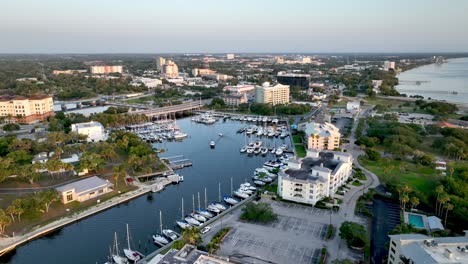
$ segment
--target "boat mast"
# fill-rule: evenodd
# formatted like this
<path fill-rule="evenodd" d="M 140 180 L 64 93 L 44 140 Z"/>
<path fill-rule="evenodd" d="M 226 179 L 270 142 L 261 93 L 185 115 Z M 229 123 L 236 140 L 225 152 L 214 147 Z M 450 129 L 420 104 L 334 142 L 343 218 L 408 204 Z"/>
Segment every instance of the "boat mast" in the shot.
<path fill-rule="evenodd" d="M 162 226 L 162 212 L 160 209 L 160 231 L 162 235 L 163 224 Z"/>
<path fill-rule="evenodd" d="M 219 190 L 218 199 L 219 201 L 217 202 L 221 202 L 221 183 L 219 183 Z"/>
<path fill-rule="evenodd" d="M 181 210 L 182 219 L 184 219 L 184 200 L 182 196 L 182 204 L 181 207 L 182 205 Z"/>
<path fill-rule="evenodd" d="M 194 197 L 195 197 L 193 193 L 192 198 L 192 202 L 193 208 L 191 209 L 193 209 L 192 213 L 196 212 L 195 211 L 195 201 Z"/>
<path fill-rule="evenodd" d="M 207 193 L 206 186 L 204 190 L 205 197 L 204 204 L 205 202 L 204 206 L 205 204 L 205 208 L 207 208 Z"/>
<path fill-rule="evenodd" d="M 201 208 L 200 203 L 200 194 L 201 193 L 197 192 L 198 202 L 198 208 Z"/>
<path fill-rule="evenodd" d="M 233 192 L 233 179 L 231 176 L 231 186 L 230 184 L 231 190 L 231 195 Z"/>
<path fill-rule="evenodd" d="M 127 233 L 127 235 L 128 249 L 131 250 L 130 243 L 130 238 L 129 231 L 128 222 L 126 225 Z"/>
<path fill-rule="evenodd" d="M 118 257 L 119 255 L 119 250 L 118 243 L 117 234 L 115 231 L 114 236 L 114 241 L 115 253 Z"/>

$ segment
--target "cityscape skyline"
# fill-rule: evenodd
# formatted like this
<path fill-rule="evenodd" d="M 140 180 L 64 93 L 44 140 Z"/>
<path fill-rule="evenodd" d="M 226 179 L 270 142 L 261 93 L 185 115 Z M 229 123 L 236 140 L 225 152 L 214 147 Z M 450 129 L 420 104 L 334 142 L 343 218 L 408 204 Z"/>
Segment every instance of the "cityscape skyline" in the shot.
<path fill-rule="evenodd" d="M 462 11 L 468 9 L 468 2 L 456 0 L 449 6 L 440 0 L 406 2 L 399 0 L 388 3 L 365 0 L 358 3 L 343 1 L 327 2 L 295 0 L 286 2 L 278 1 L 241 1 L 220 3 L 210 0 L 191 2 L 178 1 L 158 2 L 143 0 L 137 2 L 115 1 L 101 1 L 97 3 L 88 0 L 72 3 L 53 0 L 36 1 L 24 0 L 3 3 L 4 14 L 0 18 L 0 32 L 4 40 L 0 46 L 0 53 L 229 53 L 357 53 L 466 52 L 468 45 L 468 29 L 459 25 L 468 24 L 468 19 Z"/>

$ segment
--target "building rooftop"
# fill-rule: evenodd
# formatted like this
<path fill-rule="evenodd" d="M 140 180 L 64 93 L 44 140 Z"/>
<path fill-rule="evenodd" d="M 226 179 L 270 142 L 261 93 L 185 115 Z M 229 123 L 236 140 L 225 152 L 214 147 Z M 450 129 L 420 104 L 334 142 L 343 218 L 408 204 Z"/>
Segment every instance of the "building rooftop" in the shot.
<path fill-rule="evenodd" d="M 70 183 L 56 188 L 57 191 L 61 192 L 65 192 L 69 190 L 74 189 L 77 194 L 106 186 L 112 186 L 112 183 L 109 182 L 96 176 L 94 176 L 85 179 Z"/>
<path fill-rule="evenodd" d="M 310 78 L 310 74 L 304 74 L 294 73 L 282 72 L 278 72 L 277 76 L 284 77 L 303 77 Z"/>
<path fill-rule="evenodd" d="M 91 121 L 89 122 L 73 124 L 71 125 L 73 126 L 77 129 L 85 128 L 96 127 L 102 127 L 102 124 L 98 123 L 100 122 Z"/>
<path fill-rule="evenodd" d="M 339 133 L 339 129 L 335 126 L 332 124 L 327 122 L 322 124 L 320 123 L 311 122 L 305 124 L 305 128 L 304 130 L 307 135 L 318 135 L 322 137 L 328 137 L 332 135 L 332 134 Z"/>
<path fill-rule="evenodd" d="M 311 175 L 312 169 L 325 172 L 332 172 L 339 165 L 339 161 L 333 160 L 333 154 L 320 152 L 319 159 L 307 158 L 303 158 L 301 161 L 301 169 L 297 170 L 298 169 L 290 169 L 286 170 L 286 174 L 287 174 L 291 177 L 303 180 L 318 180 L 318 177 Z"/>
<path fill-rule="evenodd" d="M 0 96 L 0 101 L 4 101 L 21 100 L 39 100 L 47 98 L 51 98 L 51 96 L 45 95 L 41 95 L 37 94 L 39 95 L 32 95 L 28 97 L 15 95 Z"/>

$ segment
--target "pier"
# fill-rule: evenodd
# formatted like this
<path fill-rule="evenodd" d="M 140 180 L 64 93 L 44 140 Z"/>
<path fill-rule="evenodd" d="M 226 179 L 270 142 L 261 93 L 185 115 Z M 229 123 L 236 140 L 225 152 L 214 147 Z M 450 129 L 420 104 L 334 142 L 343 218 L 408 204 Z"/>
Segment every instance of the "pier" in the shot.
<path fill-rule="evenodd" d="M 438 90 L 427 90 L 409 89 L 398 89 L 397 88 L 398 92 L 405 93 L 405 92 L 410 93 L 424 93 L 441 94 L 458 94 L 458 92 L 456 91 Z"/>
<path fill-rule="evenodd" d="M 176 155 L 178 156 L 166 157 L 159 157 L 163 160 L 167 160 L 167 164 L 172 170 L 176 170 L 181 169 L 186 167 L 190 167 L 194 164 L 193 163 L 191 160 L 184 158 L 184 155 Z"/>

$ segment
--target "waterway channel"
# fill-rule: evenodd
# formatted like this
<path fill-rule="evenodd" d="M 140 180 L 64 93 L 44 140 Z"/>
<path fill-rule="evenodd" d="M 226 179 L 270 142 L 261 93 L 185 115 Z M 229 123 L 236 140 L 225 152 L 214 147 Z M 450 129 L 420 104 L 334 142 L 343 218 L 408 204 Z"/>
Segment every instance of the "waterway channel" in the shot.
<path fill-rule="evenodd" d="M 184 178 L 184 182 L 178 185 L 171 185 L 159 193 L 145 195 L 63 228 L 46 236 L 21 246 L 1 259 L 0 263 L 65 263 L 69 264 L 80 263 L 105 263 L 113 238 L 113 233 L 117 232 L 120 246 L 126 245 L 125 236 L 125 224 L 129 223 L 134 248 L 145 254 L 155 251 L 156 247 L 152 242 L 151 235 L 159 228 L 159 209 L 163 214 L 163 226 L 176 229 L 175 220 L 181 217 L 181 199 L 184 198 L 185 210 L 186 214 L 192 207 L 192 195 L 195 195 L 195 203 L 197 207 L 197 195 L 199 191 L 202 208 L 204 203 L 204 189 L 207 189 L 208 202 L 218 200 L 218 183 L 221 183 L 222 194 L 228 194 L 230 190 L 230 182 L 232 177 L 234 189 L 246 180 L 250 180 L 254 169 L 261 166 L 263 162 L 272 158 L 271 154 L 265 157 L 259 156 L 249 157 L 245 154 L 241 154 L 239 150 L 244 144 L 245 138 L 243 134 L 236 134 L 237 129 L 249 125 L 238 121 L 219 121 L 212 125 L 196 124 L 188 118 L 176 121 L 183 132 L 188 133 L 189 137 L 182 142 L 166 142 L 154 145 L 159 148 L 164 148 L 168 151 L 159 155 L 165 157 L 180 155 L 193 161 L 193 166 L 178 171 Z M 265 141 L 268 146 L 275 144 L 279 146 L 283 144 L 290 146 L 290 139 L 273 138 Z M 215 149 L 210 149 L 209 144 L 212 139 L 217 143 Z M 217 133 L 222 133 L 224 137 L 219 137 Z"/>

